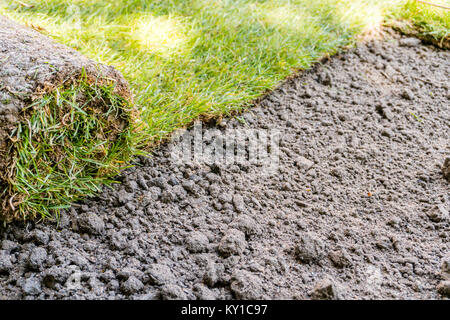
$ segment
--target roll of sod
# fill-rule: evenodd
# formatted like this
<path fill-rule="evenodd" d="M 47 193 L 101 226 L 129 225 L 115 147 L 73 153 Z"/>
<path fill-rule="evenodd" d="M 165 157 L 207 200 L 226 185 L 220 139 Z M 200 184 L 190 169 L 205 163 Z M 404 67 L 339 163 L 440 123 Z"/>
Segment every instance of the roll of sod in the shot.
<path fill-rule="evenodd" d="M 133 152 L 132 129 L 136 113 L 132 106 L 131 95 L 127 83 L 121 74 L 112 67 L 97 63 L 33 30 L 0 16 L 0 220 L 7 221 L 57 216 L 60 210 L 81 197 L 94 194 L 104 182 L 125 164 Z"/>

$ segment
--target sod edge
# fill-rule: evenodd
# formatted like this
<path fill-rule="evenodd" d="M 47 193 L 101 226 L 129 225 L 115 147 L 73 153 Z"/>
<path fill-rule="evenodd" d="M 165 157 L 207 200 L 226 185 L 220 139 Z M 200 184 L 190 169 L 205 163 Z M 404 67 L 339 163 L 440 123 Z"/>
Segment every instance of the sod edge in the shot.
<path fill-rule="evenodd" d="M 60 209 L 68 206 L 80 197 L 93 194 L 109 175 L 117 172 L 129 158 L 132 147 L 131 140 L 133 121 L 138 118 L 132 106 L 132 96 L 127 82 L 117 70 L 110 66 L 104 65 L 87 58 L 80 53 L 37 32 L 0 15 L 0 100 L 0 219 L 6 221 L 25 219 L 57 217 Z"/>
<path fill-rule="evenodd" d="M 108 183 L 110 177 L 118 173 L 130 159 L 133 153 L 132 130 L 132 108 L 127 100 L 113 93 L 113 87 L 92 85 L 82 81 L 68 87 L 58 89 L 36 100 L 22 112 L 23 119 L 11 133 L 7 154 L 2 154 L 1 160 L 9 159 L 8 163 L 1 164 L 8 169 L 2 172 L 0 179 L 1 219 L 5 221 L 40 218 L 57 218 L 60 209 L 68 207 L 70 203 L 82 197 L 95 194 L 101 184 Z"/>

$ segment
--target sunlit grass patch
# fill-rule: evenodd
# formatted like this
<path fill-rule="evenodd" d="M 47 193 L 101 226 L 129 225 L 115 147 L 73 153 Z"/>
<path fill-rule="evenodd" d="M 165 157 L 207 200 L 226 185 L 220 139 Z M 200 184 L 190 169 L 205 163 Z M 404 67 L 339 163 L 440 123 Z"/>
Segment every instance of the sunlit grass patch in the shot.
<path fill-rule="evenodd" d="M 410 0 L 406 2 L 396 10 L 392 11 L 389 16 L 388 23 L 390 25 L 404 33 L 416 36 L 440 46 L 450 48 L 450 10 L 428 4 Z M 450 0 L 429 0 L 428 3 L 440 5 L 446 7 L 450 7 Z"/>
<path fill-rule="evenodd" d="M 152 15 L 145 15 L 136 19 L 129 33 L 131 38 L 137 41 L 142 50 L 168 57 L 174 54 L 180 54 L 185 53 L 184 50 L 187 40 L 186 30 L 184 30 L 182 19 L 176 17 L 166 16 L 160 16 L 156 17 Z"/>

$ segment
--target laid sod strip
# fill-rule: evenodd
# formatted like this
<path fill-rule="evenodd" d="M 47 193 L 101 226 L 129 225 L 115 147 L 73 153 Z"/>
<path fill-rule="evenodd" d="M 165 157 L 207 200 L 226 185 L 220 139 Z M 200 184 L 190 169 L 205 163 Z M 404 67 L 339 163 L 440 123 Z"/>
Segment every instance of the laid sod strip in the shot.
<path fill-rule="evenodd" d="M 116 66 L 129 81 L 135 95 L 135 101 L 142 111 L 141 120 L 147 124 L 145 131 L 150 140 L 149 144 L 155 145 L 175 130 L 187 125 L 200 116 L 206 114 L 216 116 L 225 115 L 249 106 L 253 100 L 275 87 L 281 81 L 298 70 L 306 68 L 325 55 L 335 53 L 339 48 L 351 44 L 357 34 L 368 28 L 379 26 L 383 19 L 385 6 L 393 1 L 349 0 L 175 0 L 170 1 L 144 0 L 26 0 L 28 7 L 6 0 L 0 6 L 0 12 L 30 25 L 60 42 L 76 49 L 94 60 Z"/>
<path fill-rule="evenodd" d="M 129 81 L 135 95 L 135 101 L 142 111 L 141 120 L 147 124 L 146 131 L 152 145 L 169 136 L 171 132 L 190 123 L 203 114 L 218 116 L 243 109 L 255 99 L 276 86 L 284 79 L 298 70 L 310 67 L 313 62 L 352 43 L 357 35 L 378 28 L 388 16 L 393 18 L 388 23 L 408 12 L 407 20 L 421 21 L 427 6 L 419 3 L 413 11 L 408 1 L 398 0 L 214 0 L 173 0 L 169 1 L 151 0 L 26 0 L 27 7 L 14 1 L 4 0 L 0 4 L 0 12 L 30 25 L 60 42 L 76 49 L 94 60 L 116 66 Z M 449 18 L 445 10 L 429 9 L 436 13 L 426 17 L 424 25 L 440 26 L 438 38 L 447 31 Z M 440 3 L 449 0 L 434 0 Z"/>
<path fill-rule="evenodd" d="M 387 24 L 397 30 L 405 34 L 417 37 L 429 43 L 431 43 L 441 48 L 450 49 L 450 9 L 445 9 L 450 7 L 450 0 L 433 1 L 429 1 L 426 3 L 410 0 L 405 3 L 401 8 L 401 10 L 394 10 L 388 15 Z M 433 6 L 434 2 L 437 6 Z"/>
<path fill-rule="evenodd" d="M 123 168 L 134 152 L 135 140 L 133 127 L 136 111 L 132 109 L 128 85 L 120 74 L 113 68 L 95 63 L 75 51 L 57 43 L 35 31 L 28 29 L 0 16 L 0 219 L 5 221 L 41 217 L 51 217 L 58 214 L 58 209 L 65 207 L 80 197 L 93 194 L 108 178 Z"/>

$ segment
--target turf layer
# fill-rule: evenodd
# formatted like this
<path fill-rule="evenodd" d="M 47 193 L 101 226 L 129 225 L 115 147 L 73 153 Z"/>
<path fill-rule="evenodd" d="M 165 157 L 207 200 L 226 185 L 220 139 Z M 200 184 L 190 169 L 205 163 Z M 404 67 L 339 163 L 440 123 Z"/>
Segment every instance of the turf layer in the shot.
<path fill-rule="evenodd" d="M 109 182 L 108 178 L 115 174 L 124 167 L 133 153 L 131 118 L 132 113 L 128 102 L 123 98 L 114 94 L 112 87 L 91 85 L 82 80 L 66 88 L 60 88 L 36 100 L 24 111 L 26 120 L 21 122 L 12 133 L 10 152 L 14 154 L 14 162 L 7 183 L 2 186 L 1 194 L 4 199 L 2 210 L 8 218 L 25 219 L 40 217 L 53 217 L 58 214 L 59 209 L 67 207 L 80 197 L 94 194 L 98 190 L 100 185 Z"/>

